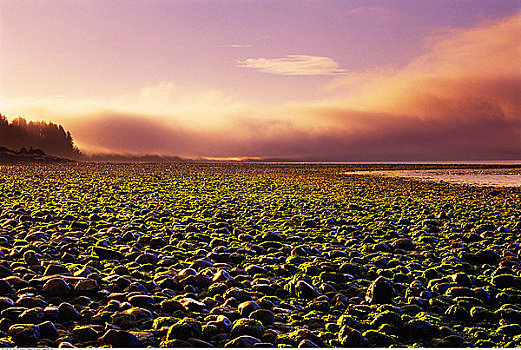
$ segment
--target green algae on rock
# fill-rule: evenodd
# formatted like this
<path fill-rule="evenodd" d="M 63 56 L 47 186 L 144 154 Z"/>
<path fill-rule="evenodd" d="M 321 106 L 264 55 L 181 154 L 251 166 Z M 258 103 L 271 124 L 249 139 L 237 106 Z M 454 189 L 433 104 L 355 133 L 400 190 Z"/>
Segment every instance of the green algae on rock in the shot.
<path fill-rule="evenodd" d="M 80 164 L 74 165 L 1 167 L 0 176 L 0 329 L 4 337 L 0 341 L 7 346 L 50 347 L 64 346 L 96 347 L 243 346 L 314 347 L 365 346 L 396 347 L 473 346 L 504 347 L 521 345 L 521 248 L 518 241 L 521 230 L 521 188 L 489 188 L 345 174 L 348 170 L 373 170 L 387 165 L 189 164 L 132 164 L 124 165 Z"/>

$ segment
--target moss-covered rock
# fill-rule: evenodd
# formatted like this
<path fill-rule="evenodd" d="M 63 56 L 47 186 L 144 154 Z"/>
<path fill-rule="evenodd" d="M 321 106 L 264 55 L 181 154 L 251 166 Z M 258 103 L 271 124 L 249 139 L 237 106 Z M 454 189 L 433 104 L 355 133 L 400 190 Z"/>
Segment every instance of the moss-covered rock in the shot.
<path fill-rule="evenodd" d="M 186 317 L 178 321 L 169 328 L 166 336 L 166 340 L 170 340 L 179 339 L 185 340 L 189 338 L 200 338 L 202 333 L 202 326 L 200 322 L 194 319 Z"/>

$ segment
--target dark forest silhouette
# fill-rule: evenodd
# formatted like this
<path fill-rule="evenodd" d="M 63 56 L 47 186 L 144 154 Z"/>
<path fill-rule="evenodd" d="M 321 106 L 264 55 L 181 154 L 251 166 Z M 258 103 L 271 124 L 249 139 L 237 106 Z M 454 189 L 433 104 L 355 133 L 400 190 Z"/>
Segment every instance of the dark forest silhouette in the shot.
<path fill-rule="evenodd" d="M 70 158 L 78 158 L 81 154 L 79 150 L 74 144 L 71 134 L 60 125 L 55 124 L 51 122 L 33 121 L 27 122 L 24 118 L 19 117 L 9 122 L 6 117 L 0 114 L 0 147 L 4 147 L 12 149 L 24 151 L 29 150 L 39 150 L 51 155 Z"/>

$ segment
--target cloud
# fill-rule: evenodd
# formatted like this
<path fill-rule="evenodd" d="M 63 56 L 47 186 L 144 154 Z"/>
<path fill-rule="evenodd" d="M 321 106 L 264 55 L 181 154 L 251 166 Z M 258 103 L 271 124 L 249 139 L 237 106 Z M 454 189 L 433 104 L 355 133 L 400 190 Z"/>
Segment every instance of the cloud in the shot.
<path fill-rule="evenodd" d="M 280 75 L 329 75 L 342 74 L 346 71 L 340 68 L 338 62 L 329 57 L 302 55 L 288 55 L 282 58 L 251 58 L 238 62 L 240 67 L 250 68 L 265 73 Z"/>
<path fill-rule="evenodd" d="M 521 152 L 521 78 L 519 40 L 521 13 L 511 17 L 465 29 L 441 28 L 431 37 L 426 39 L 425 52 L 401 69 L 380 67 L 364 72 L 351 72 L 335 77 L 329 85 L 328 97 L 313 102 L 301 101 L 270 108 L 241 101 L 238 97 L 213 89 L 190 91 L 171 82 L 163 82 L 144 88 L 133 96 L 108 103 L 56 99 L 47 101 L 33 101 L 32 110 L 26 102 L 24 109 L 26 116 L 38 116 L 61 123 L 70 131 L 83 151 L 98 151 L 155 153 L 194 157 L 230 158 L 235 157 L 267 157 L 345 161 L 518 159 Z M 314 69 L 323 72 L 339 71 L 338 64 L 329 58 L 308 56 L 290 56 L 280 59 L 253 59 L 242 62 L 243 66 L 274 74 L 301 74 Z M 330 63 L 318 68 L 311 68 L 309 62 Z"/>
<path fill-rule="evenodd" d="M 254 46 L 251 44 L 228 44 L 226 45 L 221 45 L 217 47 L 225 48 L 223 47 L 232 48 L 250 48 Z"/>
<path fill-rule="evenodd" d="M 220 45 L 216 47 L 223 48 L 250 48 L 254 47 L 254 43 L 257 43 L 262 41 L 269 40 L 273 38 L 271 35 L 264 35 L 253 40 L 253 42 L 253 43 L 231 44 Z"/>
<path fill-rule="evenodd" d="M 518 65 L 521 55 L 519 38 L 521 13 L 509 18 L 495 22 L 487 21 L 474 28 L 466 29 L 442 28 L 434 35 L 426 40 L 426 52 L 402 69 L 396 70 L 391 69 L 352 74 L 336 79 L 330 86 L 338 92 L 342 92 L 339 104 L 362 110 L 378 110 L 400 115 L 412 115 L 419 118 L 434 119 L 444 118 L 450 115 L 454 118 L 468 117 L 461 114 L 463 106 L 473 105 L 474 107 L 495 105 L 505 117 L 511 119 L 520 117 L 521 105 L 521 70 Z"/>

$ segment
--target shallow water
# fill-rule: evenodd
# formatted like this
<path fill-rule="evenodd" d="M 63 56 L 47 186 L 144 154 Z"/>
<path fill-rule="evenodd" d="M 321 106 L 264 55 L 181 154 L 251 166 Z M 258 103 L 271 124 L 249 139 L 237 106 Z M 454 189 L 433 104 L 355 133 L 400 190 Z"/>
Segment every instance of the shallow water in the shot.
<path fill-rule="evenodd" d="M 515 169 L 441 169 L 419 170 L 394 170 L 372 171 L 365 171 L 349 172 L 345 174 L 375 175 L 380 176 L 399 177 L 414 178 L 427 181 L 442 182 L 465 184 L 476 186 L 485 186 L 510 187 L 521 186 L 521 168 Z"/>

